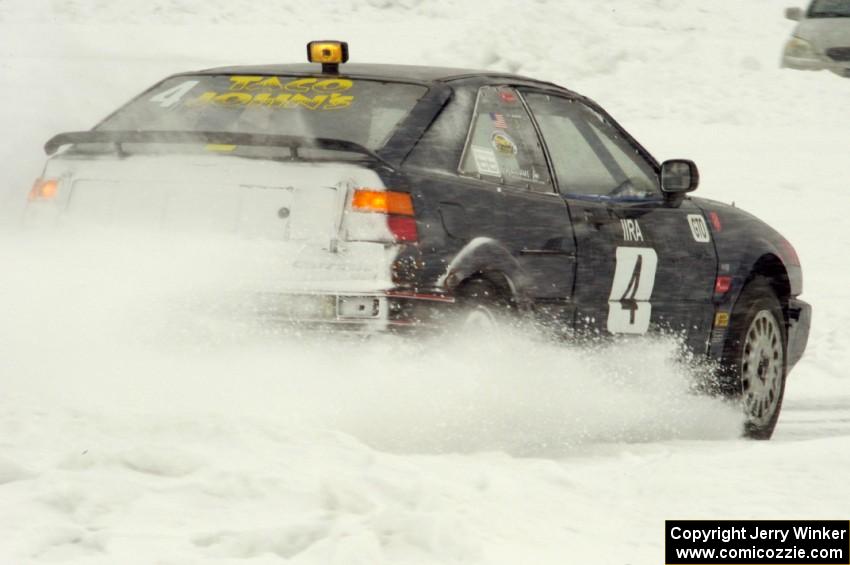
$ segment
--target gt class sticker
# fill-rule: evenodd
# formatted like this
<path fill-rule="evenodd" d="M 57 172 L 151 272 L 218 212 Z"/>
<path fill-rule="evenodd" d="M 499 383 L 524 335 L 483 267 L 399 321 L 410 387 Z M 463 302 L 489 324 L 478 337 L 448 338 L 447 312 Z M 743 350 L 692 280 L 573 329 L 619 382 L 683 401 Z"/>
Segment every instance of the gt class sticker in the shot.
<path fill-rule="evenodd" d="M 693 237 L 696 242 L 705 243 L 710 242 L 710 233 L 707 227 L 705 220 L 702 215 L 694 214 L 689 214 L 687 218 Z"/>
<path fill-rule="evenodd" d="M 607 323 L 607 330 L 612 333 L 644 334 L 648 331 L 652 308 L 650 301 L 654 286 L 658 260 L 656 251 L 652 248 L 630 247 L 618 247 L 616 251 L 616 266 L 609 299 L 609 313 Z"/>

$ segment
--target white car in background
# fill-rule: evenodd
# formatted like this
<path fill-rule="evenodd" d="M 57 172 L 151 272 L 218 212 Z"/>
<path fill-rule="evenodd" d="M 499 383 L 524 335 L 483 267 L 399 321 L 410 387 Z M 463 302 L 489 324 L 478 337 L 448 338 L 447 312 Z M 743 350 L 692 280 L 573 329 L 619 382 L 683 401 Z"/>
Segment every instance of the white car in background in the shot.
<path fill-rule="evenodd" d="M 829 70 L 844 77 L 850 77 L 850 0 L 813 0 L 806 10 L 795 7 L 786 9 L 786 18 L 799 22 L 785 46 L 781 67 L 802 70 Z"/>

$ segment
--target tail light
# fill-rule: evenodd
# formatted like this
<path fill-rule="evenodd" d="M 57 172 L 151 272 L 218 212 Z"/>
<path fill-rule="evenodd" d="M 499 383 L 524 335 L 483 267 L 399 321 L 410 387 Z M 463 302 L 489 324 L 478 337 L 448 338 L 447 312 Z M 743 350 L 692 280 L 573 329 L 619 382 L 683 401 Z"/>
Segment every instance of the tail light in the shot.
<path fill-rule="evenodd" d="M 374 212 L 406 216 L 414 216 L 412 200 L 410 194 L 390 191 L 377 191 L 361 189 L 356 189 L 353 195 L 352 202 L 352 208 L 359 211 Z"/>
<path fill-rule="evenodd" d="M 58 192 L 58 181 L 53 179 L 45 179 L 39 178 L 34 183 L 29 193 L 28 198 L 29 201 L 40 201 L 51 200 L 55 198 Z"/>
<path fill-rule="evenodd" d="M 395 239 L 397 242 L 412 243 L 418 241 L 418 234 L 416 222 L 413 217 L 395 216 L 389 216 L 387 219 L 388 226 Z"/>
<path fill-rule="evenodd" d="M 348 218 L 347 225 L 350 240 L 387 241 L 387 230 L 391 238 L 389 242 L 400 243 L 410 243 L 418 241 L 418 234 L 412 199 L 409 193 L 358 188 L 353 191 L 351 203 L 351 213 Z M 374 220 L 377 215 L 384 216 L 385 220 L 376 224 Z"/>

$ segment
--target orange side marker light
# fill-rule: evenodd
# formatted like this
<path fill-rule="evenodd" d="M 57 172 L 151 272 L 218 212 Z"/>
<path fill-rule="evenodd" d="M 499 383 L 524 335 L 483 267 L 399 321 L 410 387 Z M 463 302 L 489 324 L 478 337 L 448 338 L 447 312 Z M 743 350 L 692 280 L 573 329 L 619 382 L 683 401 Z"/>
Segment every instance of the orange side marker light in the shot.
<path fill-rule="evenodd" d="M 56 197 L 58 190 L 58 181 L 50 179 L 47 180 L 39 178 L 34 183 L 32 188 L 29 193 L 28 198 L 29 201 L 44 200 L 51 200 Z"/>

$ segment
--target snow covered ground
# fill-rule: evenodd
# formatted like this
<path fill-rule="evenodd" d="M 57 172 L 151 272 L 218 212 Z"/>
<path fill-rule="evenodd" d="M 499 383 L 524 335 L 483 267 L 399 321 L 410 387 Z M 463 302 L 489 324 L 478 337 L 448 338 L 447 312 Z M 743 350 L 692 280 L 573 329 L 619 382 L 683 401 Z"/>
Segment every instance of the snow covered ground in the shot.
<path fill-rule="evenodd" d="M 850 320 L 847 144 L 849 79 L 778 70 L 780 48 L 791 28 L 777 0 L 675 0 L 487 2 L 356 0 L 312 4 L 231 0 L 151 0 L 135 2 L 0 0 L 0 508 L 0 563 L 192 563 L 196 562 L 309 563 L 660 563 L 665 518 L 848 518 L 850 451 Z M 737 203 L 779 228 L 798 248 L 815 317 L 808 353 L 790 377 L 785 407 L 774 441 L 759 444 L 738 439 L 739 415 L 728 407 L 687 394 L 687 376 L 670 361 L 673 345 L 657 341 L 585 352 L 551 344 L 535 336 L 508 335 L 488 344 L 438 339 L 420 345 L 388 337 L 366 341 L 277 335 L 248 323 L 192 315 L 192 299 L 225 286 L 227 267 L 218 248 L 184 241 L 164 256 L 154 241 L 56 242 L 14 232 L 14 221 L 43 160 L 41 145 L 54 132 L 87 128 L 117 105 L 168 73 L 214 65 L 302 60 L 305 41 L 326 36 L 349 40 L 353 60 L 483 67 L 520 72 L 564 84 L 601 102 L 659 158 L 692 157 L 702 166 L 701 195 Z"/>

